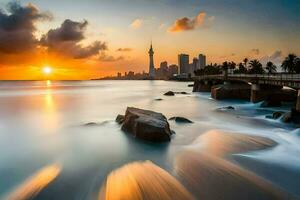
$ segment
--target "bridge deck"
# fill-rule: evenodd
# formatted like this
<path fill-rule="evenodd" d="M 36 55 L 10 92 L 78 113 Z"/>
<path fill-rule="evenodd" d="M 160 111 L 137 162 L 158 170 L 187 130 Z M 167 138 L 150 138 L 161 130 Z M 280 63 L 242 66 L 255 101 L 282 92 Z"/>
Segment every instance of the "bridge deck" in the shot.
<path fill-rule="evenodd" d="M 241 81 L 251 83 L 262 84 L 266 84 L 280 86 L 285 86 L 290 87 L 296 89 L 300 89 L 300 74 L 283 74 L 279 73 L 277 74 L 228 74 L 226 78 L 223 74 L 217 75 L 208 75 L 196 76 L 195 75 L 194 80 L 216 80 Z"/>

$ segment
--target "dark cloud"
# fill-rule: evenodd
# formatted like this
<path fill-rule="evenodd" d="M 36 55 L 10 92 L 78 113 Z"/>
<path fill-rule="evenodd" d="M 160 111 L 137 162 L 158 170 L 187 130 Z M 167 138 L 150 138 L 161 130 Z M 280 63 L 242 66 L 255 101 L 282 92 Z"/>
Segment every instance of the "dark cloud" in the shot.
<path fill-rule="evenodd" d="M 51 46 L 58 42 L 68 42 L 66 41 L 78 42 L 84 39 L 84 32 L 88 24 L 89 23 L 85 20 L 82 22 L 76 22 L 69 19 L 66 19 L 61 25 L 59 28 L 49 30 L 47 34 L 43 36 L 44 37 L 40 40 L 44 43 Z"/>
<path fill-rule="evenodd" d="M 0 9 L 0 52 L 9 54 L 10 53 L 17 53 L 34 49 L 38 45 L 38 41 L 34 36 L 34 31 L 36 30 L 35 26 L 35 22 L 42 20 L 48 20 L 52 18 L 51 14 L 44 12 L 40 12 L 39 9 L 32 4 L 30 4 L 23 6 L 18 2 L 12 2 L 7 5 L 7 12 Z"/>
<path fill-rule="evenodd" d="M 132 51 L 132 49 L 130 48 L 120 48 L 116 50 L 120 52 L 125 52 Z"/>
<path fill-rule="evenodd" d="M 100 57 L 99 55 L 99 60 L 103 62 L 114 62 L 122 60 L 124 60 L 124 57 L 123 56 L 115 57 L 107 55 L 103 52 L 104 53 L 101 53 Z"/>
<path fill-rule="evenodd" d="M 180 32 L 184 31 L 193 30 L 197 28 L 205 27 L 209 27 L 214 18 L 213 16 L 208 17 L 206 13 L 206 12 L 203 11 L 198 14 L 198 15 L 191 19 L 187 17 L 184 17 L 176 20 L 172 26 L 169 29 L 170 32 Z"/>
<path fill-rule="evenodd" d="M 66 19 L 59 28 L 49 30 L 48 33 L 43 36 L 40 41 L 43 46 L 47 47 L 49 51 L 59 52 L 65 55 L 70 56 L 76 59 L 80 59 L 89 57 L 97 54 L 101 51 L 107 50 L 107 46 L 105 42 L 96 41 L 89 45 L 84 47 L 79 43 L 85 39 L 84 33 L 85 33 L 88 23 L 85 19 L 83 22 L 76 22 L 69 19 Z"/>

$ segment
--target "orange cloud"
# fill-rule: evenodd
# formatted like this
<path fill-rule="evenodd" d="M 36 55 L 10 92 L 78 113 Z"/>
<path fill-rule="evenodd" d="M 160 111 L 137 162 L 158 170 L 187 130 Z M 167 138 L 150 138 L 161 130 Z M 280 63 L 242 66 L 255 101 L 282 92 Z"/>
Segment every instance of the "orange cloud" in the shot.
<path fill-rule="evenodd" d="M 135 19 L 130 25 L 131 28 L 135 29 L 139 29 L 142 25 L 143 24 L 143 20 L 141 19 Z"/>
<path fill-rule="evenodd" d="M 202 11 L 198 14 L 198 15 L 191 19 L 187 17 L 184 17 L 176 20 L 172 26 L 170 27 L 168 31 L 171 32 L 179 32 L 193 30 L 198 28 L 209 27 L 211 23 L 214 19 L 214 16 L 207 16 L 206 12 Z"/>

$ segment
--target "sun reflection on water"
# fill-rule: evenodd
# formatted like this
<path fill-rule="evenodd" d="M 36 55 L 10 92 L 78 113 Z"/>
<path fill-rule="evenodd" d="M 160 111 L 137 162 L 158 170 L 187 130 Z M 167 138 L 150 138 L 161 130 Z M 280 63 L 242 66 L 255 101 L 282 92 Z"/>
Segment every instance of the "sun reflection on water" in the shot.
<path fill-rule="evenodd" d="M 52 81 L 48 80 L 46 82 L 47 87 L 44 96 L 44 109 L 45 117 L 44 124 L 45 130 L 50 131 L 54 131 L 57 126 L 58 122 L 58 118 L 56 106 L 55 101 L 53 95 Z"/>

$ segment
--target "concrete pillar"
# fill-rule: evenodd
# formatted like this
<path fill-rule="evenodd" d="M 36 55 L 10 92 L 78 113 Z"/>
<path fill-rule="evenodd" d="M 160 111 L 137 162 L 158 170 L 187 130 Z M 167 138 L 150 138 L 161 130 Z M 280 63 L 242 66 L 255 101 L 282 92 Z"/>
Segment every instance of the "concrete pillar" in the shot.
<path fill-rule="evenodd" d="M 300 90 L 299 88 L 298 93 L 297 100 L 296 109 L 299 113 L 300 111 Z"/>
<path fill-rule="evenodd" d="M 264 100 L 264 95 L 262 95 L 262 92 L 259 84 L 252 84 L 251 87 L 251 102 L 256 103 Z"/>

